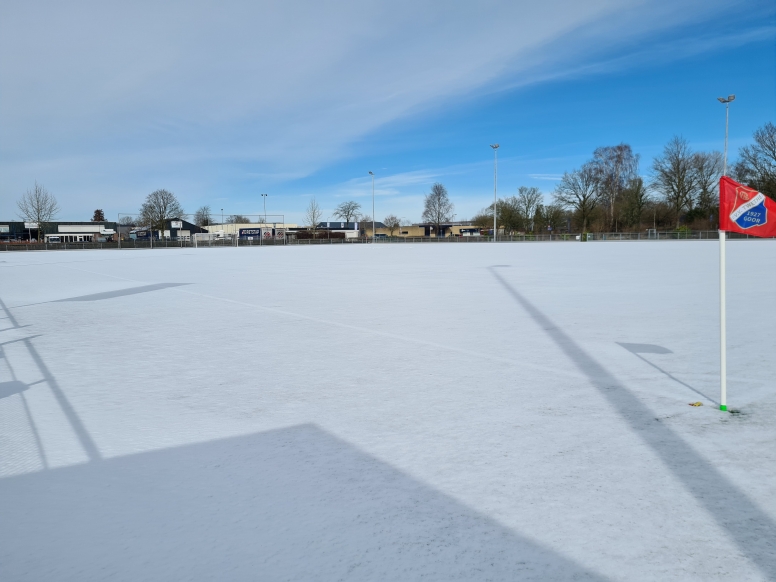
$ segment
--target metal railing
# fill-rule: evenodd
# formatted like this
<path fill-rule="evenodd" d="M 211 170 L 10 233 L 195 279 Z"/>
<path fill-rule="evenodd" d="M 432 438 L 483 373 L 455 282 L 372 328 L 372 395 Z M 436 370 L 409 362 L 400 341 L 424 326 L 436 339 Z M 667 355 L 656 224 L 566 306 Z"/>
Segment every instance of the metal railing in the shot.
<path fill-rule="evenodd" d="M 590 242 L 633 241 L 701 240 L 719 240 L 719 231 L 657 231 L 634 233 L 624 232 L 620 233 L 552 234 L 529 234 L 499 235 L 495 242 L 584 242 Z M 117 242 L 24 243 L 18 242 L 0 242 L 0 251 L 78 250 L 123 249 L 158 249 L 191 248 L 195 246 L 192 240 L 161 239 L 153 242 L 130 239 Z M 272 239 L 252 240 L 229 238 L 197 241 L 197 248 L 222 247 L 306 245 L 359 244 L 373 244 L 371 237 L 298 239 L 292 236 L 285 240 Z M 493 236 L 449 237 L 377 237 L 373 243 L 382 244 L 419 243 L 428 244 L 434 243 L 461 244 L 493 243 Z M 744 234 L 728 232 L 728 239 L 740 240 L 758 238 Z"/>

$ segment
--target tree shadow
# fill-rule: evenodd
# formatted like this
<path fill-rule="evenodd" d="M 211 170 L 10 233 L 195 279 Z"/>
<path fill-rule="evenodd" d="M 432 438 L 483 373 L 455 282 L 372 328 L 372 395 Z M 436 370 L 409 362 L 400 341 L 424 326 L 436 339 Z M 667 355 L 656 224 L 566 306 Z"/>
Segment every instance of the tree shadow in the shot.
<path fill-rule="evenodd" d="M 520 535 L 313 425 L 308 424 L 260 433 L 105 460 L 0 480 L 0 560 L 8 580 L 75 580 L 116 578 L 139 580 L 605 580 L 600 575 L 538 543 Z"/>
<path fill-rule="evenodd" d="M 300 426 L 104 460 L 78 414 L 28 337 L 21 340 L 42 376 L 42 380 L 51 390 L 90 462 L 51 470 L 23 392 L 32 385 L 15 380 L 0 385 L 10 395 L 20 395 L 40 453 L 44 471 L 0 479 L 0 573 L 7 580 L 251 580 L 447 580 L 455 579 L 524 580 L 578 580 L 605 581 L 605 577 L 552 550 L 505 527 L 313 425 Z M 19 325 L 0 299 L 0 306 L 14 326 Z"/>
<path fill-rule="evenodd" d="M 51 302 L 65 302 L 88 301 L 97 301 L 137 294 L 174 287 L 188 285 L 188 283 L 159 283 L 112 291 L 80 296 L 57 300 Z"/>
<path fill-rule="evenodd" d="M 697 389 L 672 375 L 672 374 L 661 368 L 641 355 L 642 353 L 657 354 L 668 354 L 674 352 L 664 347 L 651 344 L 639 344 L 614 342 L 627 350 L 647 364 L 665 375 L 672 380 L 691 390 L 712 404 L 719 406 L 719 402 L 701 392 Z"/>
<path fill-rule="evenodd" d="M 549 318 L 506 281 L 495 268 L 490 271 L 507 293 L 547 334 L 554 343 L 589 380 L 628 424 L 634 433 L 640 437 L 722 528 L 726 531 L 742 553 L 758 567 L 769 580 L 776 580 L 776 551 L 773 544 L 776 539 L 776 525 L 770 517 L 742 491 L 700 455 L 666 424 L 655 420 L 654 415 L 631 391 L 573 340 Z"/>
<path fill-rule="evenodd" d="M 8 397 L 16 394 L 20 394 L 24 391 L 30 389 L 28 385 L 20 381 L 16 380 L 10 380 L 12 381 L 0 382 L 0 399 Z"/>

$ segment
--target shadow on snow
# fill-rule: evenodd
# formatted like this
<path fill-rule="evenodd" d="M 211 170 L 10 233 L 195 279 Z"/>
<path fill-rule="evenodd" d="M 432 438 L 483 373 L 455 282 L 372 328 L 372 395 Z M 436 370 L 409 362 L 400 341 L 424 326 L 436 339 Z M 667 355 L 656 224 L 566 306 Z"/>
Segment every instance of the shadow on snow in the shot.
<path fill-rule="evenodd" d="M 664 423 L 655 421 L 654 414 L 621 382 L 590 355 L 548 317 L 513 287 L 496 269 L 491 267 L 491 272 L 507 293 L 533 320 L 606 399 L 631 428 L 656 454 L 667 468 L 674 474 L 721 528 L 726 531 L 742 553 L 765 574 L 767 579 L 776 580 L 776 525 L 762 509 Z"/>

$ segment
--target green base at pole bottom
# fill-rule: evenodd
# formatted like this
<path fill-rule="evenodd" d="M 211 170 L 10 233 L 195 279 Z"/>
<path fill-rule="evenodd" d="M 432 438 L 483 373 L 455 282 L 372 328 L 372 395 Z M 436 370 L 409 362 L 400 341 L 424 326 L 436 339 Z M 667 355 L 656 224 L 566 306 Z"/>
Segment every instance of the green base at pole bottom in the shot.
<path fill-rule="evenodd" d="M 720 410 L 723 411 L 727 411 L 727 406 L 725 405 L 720 405 Z"/>

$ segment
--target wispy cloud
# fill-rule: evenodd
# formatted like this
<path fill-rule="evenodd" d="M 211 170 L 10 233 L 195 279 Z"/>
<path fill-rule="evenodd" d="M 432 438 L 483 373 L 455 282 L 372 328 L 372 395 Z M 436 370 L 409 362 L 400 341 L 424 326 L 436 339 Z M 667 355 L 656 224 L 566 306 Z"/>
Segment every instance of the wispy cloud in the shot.
<path fill-rule="evenodd" d="M 508 84 L 509 89 L 549 81 L 554 81 L 612 73 L 631 68 L 649 65 L 653 66 L 668 62 L 689 58 L 712 51 L 718 51 L 739 47 L 750 43 L 776 39 L 776 26 L 764 26 L 753 30 L 735 31 L 727 34 L 699 35 L 688 38 L 680 38 L 650 44 L 647 48 L 633 47 L 624 47 L 619 55 L 615 57 L 594 56 L 589 62 L 575 63 L 570 66 L 548 67 L 537 67 L 529 71 L 519 80 Z"/>
<path fill-rule="evenodd" d="M 121 192 L 144 187 L 151 178 L 203 188 L 222 179 L 225 163 L 245 176 L 277 182 L 298 178 L 353 154 L 355 142 L 397 120 L 486 92 L 571 75 L 606 71 L 640 61 L 702 51 L 721 43 L 745 43 L 769 34 L 768 29 L 728 37 L 679 40 L 656 51 L 631 50 L 626 57 L 609 58 L 614 47 L 633 44 L 651 34 L 730 9 L 728 0 L 642 0 L 548 0 L 541 2 L 502 0 L 456 5 L 420 0 L 309 2 L 230 1 L 192 3 L 181 0 L 116 4 L 90 0 L 52 2 L 5 2 L 0 9 L 0 125 L 3 129 L 0 153 L 3 188 L 17 188 L 43 173 L 72 191 L 114 189 L 116 179 L 122 179 Z M 419 171 L 377 179 L 381 195 L 393 195 L 436 177 L 433 172 Z M 361 181 L 343 185 L 343 196 L 363 191 Z M 0 189 L 0 211 L 9 211 L 7 197 Z"/>

